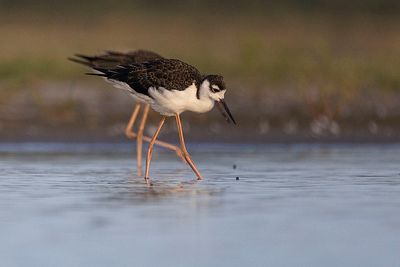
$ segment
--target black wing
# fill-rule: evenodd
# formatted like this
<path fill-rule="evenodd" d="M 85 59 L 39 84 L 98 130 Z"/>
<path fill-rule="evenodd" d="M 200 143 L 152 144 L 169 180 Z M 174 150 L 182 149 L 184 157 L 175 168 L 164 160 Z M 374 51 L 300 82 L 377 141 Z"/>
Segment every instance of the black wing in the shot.
<path fill-rule="evenodd" d="M 142 94 L 149 95 L 147 90 L 151 87 L 157 88 L 162 87 L 168 90 L 183 90 L 190 86 L 194 81 L 198 86 L 202 76 L 196 68 L 177 59 L 157 59 L 159 60 L 148 61 L 143 63 L 139 63 L 126 65 L 121 65 L 114 69 L 94 68 L 96 70 L 100 72 L 100 74 L 93 74 L 105 77 L 111 80 L 114 80 L 126 83 L 137 92 Z"/>
<path fill-rule="evenodd" d="M 136 50 L 129 52 L 125 53 L 113 51 L 108 51 L 103 54 L 93 56 L 89 56 L 80 54 L 76 54 L 74 58 L 69 58 L 71 61 L 85 65 L 92 68 L 96 68 L 111 69 L 115 68 L 120 65 L 125 65 L 144 62 L 163 58 L 160 55 L 154 52 L 145 50 Z"/>

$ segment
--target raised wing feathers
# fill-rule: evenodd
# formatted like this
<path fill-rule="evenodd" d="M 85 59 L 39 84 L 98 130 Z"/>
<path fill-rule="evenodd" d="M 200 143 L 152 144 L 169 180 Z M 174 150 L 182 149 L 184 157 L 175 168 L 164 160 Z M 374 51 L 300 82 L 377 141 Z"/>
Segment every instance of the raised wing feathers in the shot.
<path fill-rule="evenodd" d="M 136 50 L 129 52 L 125 53 L 113 51 L 107 51 L 102 54 L 94 56 L 89 56 L 80 54 L 76 54 L 74 58 L 69 58 L 71 61 L 85 65 L 92 68 L 96 68 L 111 69 L 115 68 L 119 65 L 126 65 L 130 64 L 139 63 L 152 60 L 161 59 L 162 57 L 158 54 L 154 52 L 145 50 Z"/>

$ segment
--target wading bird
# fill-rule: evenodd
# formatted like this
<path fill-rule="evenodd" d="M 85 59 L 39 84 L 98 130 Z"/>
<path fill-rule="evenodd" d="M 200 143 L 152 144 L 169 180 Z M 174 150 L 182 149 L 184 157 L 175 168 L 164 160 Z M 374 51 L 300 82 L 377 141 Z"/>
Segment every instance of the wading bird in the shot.
<path fill-rule="evenodd" d="M 89 67 L 94 70 L 97 68 L 106 69 L 110 71 L 120 65 L 127 65 L 135 63 L 139 63 L 151 60 L 160 59 L 163 57 L 154 52 L 145 50 L 137 50 L 125 53 L 113 51 L 108 51 L 99 55 L 91 56 L 76 54 L 74 58 L 69 58 L 71 61 L 82 64 Z M 133 95 L 137 103 L 134 107 L 132 114 L 125 130 L 125 135 L 130 139 L 136 139 L 137 173 L 140 177 L 142 174 L 142 150 L 143 140 L 149 142 L 150 142 L 151 138 L 143 134 L 149 111 L 150 105 Z M 175 151 L 178 156 L 185 162 L 181 149 L 174 145 L 161 141 L 157 140 L 156 144 L 171 150 Z M 141 108 L 143 108 L 143 112 L 137 133 L 133 131 L 134 124 L 139 114 Z M 120 84 L 116 84 L 115 82 L 110 82 L 116 87 L 121 88 Z M 121 89 L 125 89 L 124 85 Z M 110 81 L 107 78 L 106 81 Z"/>
<path fill-rule="evenodd" d="M 184 158 L 196 175 L 198 180 L 202 179 L 201 175 L 187 151 L 184 139 L 180 115 L 183 111 L 190 111 L 200 113 L 204 113 L 210 111 L 216 102 L 225 118 L 228 122 L 236 123 L 224 100 L 224 96 L 226 91 L 226 87 L 222 76 L 218 75 L 202 75 L 195 67 L 176 59 L 167 59 L 161 58 L 140 63 L 126 64 L 121 64 L 114 68 L 92 67 L 98 72 L 90 74 L 104 77 L 121 88 L 125 88 L 136 98 L 150 105 L 152 109 L 158 112 L 162 115 L 159 125 L 156 131 L 150 141 L 147 153 L 145 174 L 144 178 L 149 186 L 151 185 L 149 175 L 150 164 L 154 145 L 167 117 L 174 116 L 176 121 L 182 153 Z"/>

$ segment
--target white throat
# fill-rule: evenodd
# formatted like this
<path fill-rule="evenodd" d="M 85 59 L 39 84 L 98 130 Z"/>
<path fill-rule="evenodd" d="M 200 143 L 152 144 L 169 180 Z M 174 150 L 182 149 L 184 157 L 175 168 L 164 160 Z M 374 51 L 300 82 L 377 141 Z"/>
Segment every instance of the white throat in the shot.
<path fill-rule="evenodd" d="M 209 86 L 210 84 L 208 80 L 204 80 L 200 85 L 198 96 L 200 98 L 197 98 L 197 89 L 196 91 L 195 100 L 191 102 L 190 108 L 188 105 L 188 110 L 190 110 L 194 112 L 202 113 L 207 112 L 213 108 L 214 104 L 214 100 L 210 98 L 209 93 Z M 190 86 L 196 87 L 194 83 Z"/>

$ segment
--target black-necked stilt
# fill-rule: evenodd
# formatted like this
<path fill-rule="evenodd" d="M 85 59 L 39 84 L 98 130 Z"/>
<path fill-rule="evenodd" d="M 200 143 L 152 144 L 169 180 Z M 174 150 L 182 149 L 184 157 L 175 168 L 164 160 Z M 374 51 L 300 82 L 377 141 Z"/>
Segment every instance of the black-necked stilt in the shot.
<path fill-rule="evenodd" d="M 111 70 L 116 68 L 120 65 L 125 65 L 163 58 L 160 55 L 154 52 L 145 50 L 137 50 L 125 53 L 113 51 L 108 51 L 102 54 L 94 56 L 89 56 L 77 54 L 75 58 L 69 58 L 71 61 L 85 65 L 95 70 L 97 68 L 107 69 Z M 136 139 L 137 144 L 136 148 L 137 152 L 137 174 L 142 176 L 142 148 L 143 140 L 149 142 L 150 142 L 151 138 L 143 134 L 149 111 L 150 105 L 140 99 L 136 98 L 137 102 L 135 106 L 125 131 L 125 135 L 130 139 Z M 157 140 L 156 144 L 175 151 L 180 158 L 185 161 L 181 149 L 174 145 L 161 141 Z M 139 114 L 142 104 L 143 106 L 143 114 L 136 134 L 133 130 L 134 124 Z M 120 88 L 120 86 L 113 83 L 115 85 Z"/>
<path fill-rule="evenodd" d="M 149 170 L 152 154 L 154 144 L 160 131 L 164 124 L 167 117 L 174 116 L 176 120 L 182 152 L 185 159 L 195 173 L 198 179 L 203 179 L 190 156 L 185 145 L 180 115 L 183 111 L 191 111 L 199 113 L 209 112 L 217 101 L 225 118 L 229 121 L 236 123 L 224 100 L 224 96 L 226 91 L 226 87 L 222 76 L 218 75 L 201 75 L 199 71 L 194 67 L 177 59 L 167 59 L 161 58 L 140 63 L 118 65 L 117 67 L 111 68 L 93 67 L 98 73 L 91 74 L 104 77 L 118 86 L 127 90 L 137 99 L 150 105 L 156 111 L 163 115 L 157 129 L 150 141 L 147 155 L 145 177 L 146 182 L 150 185 L 149 174 Z"/>

